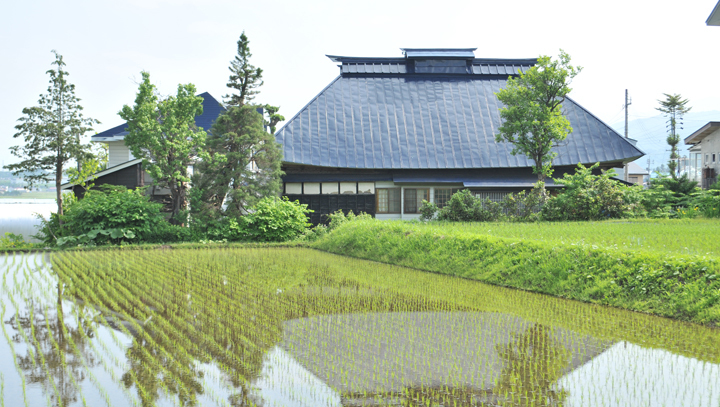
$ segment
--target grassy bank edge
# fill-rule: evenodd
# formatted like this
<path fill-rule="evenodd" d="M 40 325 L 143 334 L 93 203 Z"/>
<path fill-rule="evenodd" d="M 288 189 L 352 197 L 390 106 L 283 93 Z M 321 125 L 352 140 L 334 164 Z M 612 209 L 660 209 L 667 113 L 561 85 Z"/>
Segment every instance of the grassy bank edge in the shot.
<path fill-rule="evenodd" d="M 557 244 L 451 231 L 442 234 L 408 222 L 381 222 L 372 220 L 348 222 L 309 246 L 333 253 L 466 278 L 496 285 L 515 288 L 576 300 L 615 307 L 712 326 L 720 326 L 720 265 L 715 258 L 685 255 L 673 255 L 612 250 L 606 248 Z"/>

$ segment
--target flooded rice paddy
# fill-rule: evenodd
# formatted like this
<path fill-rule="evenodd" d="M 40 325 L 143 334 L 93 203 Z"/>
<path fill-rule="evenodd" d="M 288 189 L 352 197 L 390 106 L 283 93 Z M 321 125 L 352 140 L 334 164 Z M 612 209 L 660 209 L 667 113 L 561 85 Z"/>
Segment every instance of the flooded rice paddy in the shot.
<path fill-rule="evenodd" d="M 301 249 L 126 250 L 2 256 L 0 260 L 2 338 L 0 342 L 0 399 L 2 406 L 549 406 L 720 406 L 720 330 L 624 311 L 481 284 L 476 282 Z"/>
<path fill-rule="evenodd" d="M 0 236 L 4 236 L 6 232 L 23 235 L 25 241 L 38 242 L 31 236 L 38 233 L 37 226 L 41 223 L 36 214 L 42 215 L 47 219 L 51 213 L 57 211 L 57 206 L 54 199 L 6 199 L 0 199 Z"/>

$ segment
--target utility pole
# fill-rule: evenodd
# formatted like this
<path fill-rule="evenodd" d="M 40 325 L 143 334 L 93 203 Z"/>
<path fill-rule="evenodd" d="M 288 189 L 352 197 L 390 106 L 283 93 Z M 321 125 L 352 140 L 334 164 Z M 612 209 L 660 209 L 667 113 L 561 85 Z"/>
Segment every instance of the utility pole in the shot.
<path fill-rule="evenodd" d="M 628 91 L 626 88 L 625 93 L 625 102 L 624 106 L 625 114 L 625 137 L 629 139 L 628 122 L 628 106 L 632 103 L 628 96 Z M 629 176 L 629 165 L 627 162 L 624 166 L 624 179 L 627 183 L 628 182 Z"/>

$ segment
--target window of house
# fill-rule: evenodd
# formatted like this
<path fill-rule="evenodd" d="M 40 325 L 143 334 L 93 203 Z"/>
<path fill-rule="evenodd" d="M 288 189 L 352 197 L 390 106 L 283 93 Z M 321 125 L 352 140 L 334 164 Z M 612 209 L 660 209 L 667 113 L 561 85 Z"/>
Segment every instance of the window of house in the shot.
<path fill-rule="evenodd" d="M 712 163 L 715 163 L 716 161 L 716 154 L 713 153 L 712 156 Z"/>
<path fill-rule="evenodd" d="M 412 189 L 406 188 L 404 191 L 404 213 L 410 214 L 415 213 L 419 213 L 419 210 L 422 205 L 422 200 L 429 200 L 429 189 Z"/>
<path fill-rule="evenodd" d="M 434 192 L 434 203 L 439 207 L 437 208 L 442 208 L 447 205 L 452 195 L 457 192 L 461 190 L 461 188 L 436 188 Z"/>
<path fill-rule="evenodd" d="M 709 155 L 707 154 L 705 154 L 705 164 L 708 164 L 709 162 Z"/>
<path fill-rule="evenodd" d="M 376 188 L 376 213 L 400 213 L 401 192 L 400 188 Z"/>

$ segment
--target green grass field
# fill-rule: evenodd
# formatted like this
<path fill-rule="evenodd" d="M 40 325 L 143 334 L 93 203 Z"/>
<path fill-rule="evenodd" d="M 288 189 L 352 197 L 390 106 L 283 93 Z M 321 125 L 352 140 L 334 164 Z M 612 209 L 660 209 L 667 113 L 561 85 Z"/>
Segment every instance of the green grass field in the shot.
<path fill-rule="evenodd" d="M 593 245 L 608 248 L 616 248 L 642 252 L 684 254 L 720 257 L 720 219 L 698 219 L 666 220 L 644 219 L 636 220 L 589 222 L 489 223 L 442 223 L 432 222 L 418 227 L 440 233 L 446 232 L 485 235 L 500 237 L 542 241 L 560 244 Z"/>

